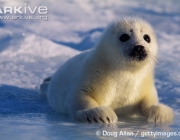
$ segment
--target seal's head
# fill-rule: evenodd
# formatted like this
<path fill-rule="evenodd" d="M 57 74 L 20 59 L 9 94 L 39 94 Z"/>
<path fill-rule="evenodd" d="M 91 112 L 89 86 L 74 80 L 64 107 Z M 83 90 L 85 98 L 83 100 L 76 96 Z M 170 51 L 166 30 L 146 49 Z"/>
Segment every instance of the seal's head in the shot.
<path fill-rule="evenodd" d="M 123 63 L 124 66 L 135 65 L 143 66 L 143 65 L 147 64 L 147 61 L 151 61 L 149 63 L 155 64 L 153 63 L 156 61 L 158 46 L 157 48 L 157 43 L 155 34 L 150 24 L 142 19 L 138 18 L 135 18 L 127 17 L 120 20 L 115 21 L 107 28 L 100 41 L 100 43 L 102 43 L 100 48 L 107 54 L 110 59 L 112 63 L 116 61 L 118 63 Z M 107 49 L 103 49 L 103 47 L 105 48 Z"/>

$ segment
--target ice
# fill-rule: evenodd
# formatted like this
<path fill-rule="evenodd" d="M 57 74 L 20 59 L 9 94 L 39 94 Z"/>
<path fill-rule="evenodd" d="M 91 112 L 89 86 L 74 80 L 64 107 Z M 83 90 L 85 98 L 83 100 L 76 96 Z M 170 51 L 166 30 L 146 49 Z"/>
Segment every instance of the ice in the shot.
<path fill-rule="evenodd" d="M 68 1 L 64 0 L 59 1 L 55 0 L 47 1 L 40 0 L 32 1 L 10 1 L 0 0 L 0 9 L 4 6 L 23 6 L 26 2 L 27 6 L 33 7 L 43 5 L 48 7 L 48 20 L 0 20 L 0 140 L 22 140 L 27 139 L 52 140 L 85 139 L 89 140 L 96 139 L 139 139 L 145 131 L 162 132 L 180 132 L 180 51 L 180 10 L 180 1 L 169 1 L 153 0 L 149 1 L 129 0 L 124 1 L 108 0 L 101 1 L 91 0 Z M 175 111 L 175 119 L 173 124 L 157 125 L 147 124 L 145 120 L 124 120 L 120 119 L 118 123 L 109 125 L 101 124 L 87 124 L 74 122 L 66 115 L 58 114 L 51 109 L 48 104 L 46 99 L 39 94 L 39 86 L 43 79 L 53 74 L 58 67 L 71 57 L 76 55 L 83 51 L 92 47 L 96 42 L 107 25 L 112 21 L 123 17 L 124 16 L 138 16 L 143 18 L 150 22 L 153 26 L 157 35 L 159 46 L 159 55 L 158 64 L 156 68 L 156 85 L 159 93 L 160 101 L 172 107 Z M 117 132 L 124 131 L 138 133 L 137 137 L 133 136 L 102 136 L 103 131 L 112 132 Z M 168 139 L 179 139 L 180 135 L 168 137 Z M 159 139 L 165 139 L 167 136 L 155 136 Z M 146 140 L 154 138 L 146 136 Z M 100 132 L 100 136 L 96 135 Z"/>

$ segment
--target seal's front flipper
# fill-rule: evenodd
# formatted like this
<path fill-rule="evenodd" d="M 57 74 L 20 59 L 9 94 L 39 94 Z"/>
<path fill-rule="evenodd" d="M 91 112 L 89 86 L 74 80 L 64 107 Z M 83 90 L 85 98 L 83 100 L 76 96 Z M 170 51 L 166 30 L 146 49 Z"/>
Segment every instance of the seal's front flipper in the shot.
<path fill-rule="evenodd" d="M 40 93 L 44 96 L 48 95 L 47 94 L 48 86 L 51 79 L 51 77 L 48 77 L 44 79 L 42 84 L 40 86 Z"/>

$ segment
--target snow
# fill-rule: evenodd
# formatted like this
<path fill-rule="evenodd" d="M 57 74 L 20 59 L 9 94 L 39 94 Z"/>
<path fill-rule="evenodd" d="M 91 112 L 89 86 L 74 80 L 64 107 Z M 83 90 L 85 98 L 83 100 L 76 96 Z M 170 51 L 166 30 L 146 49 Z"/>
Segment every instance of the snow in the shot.
<path fill-rule="evenodd" d="M 7 40 L 9 41 L 8 48 L 3 50 L 1 53 L 0 58 L 1 65 L 0 67 L 1 73 L 0 78 L 0 82 L 3 84 L 12 85 L 20 87 L 33 88 L 38 87 L 43 78 L 53 73 L 57 68 L 62 63 L 69 58 L 79 53 L 75 50 L 63 45 L 59 45 L 52 42 L 42 37 L 32 34 L 27 34 L 25 35 L 12 35 L 11 39 Z M 57 64 L 58 60 L 62 60 L 61 61 Z M 38 66 L 41 65 L 40 67 Z"/>
<path fill-rule="evenodd" d="M 28 0 L 16 1 L 10 1 L 0 0 L 0 9 L 4 6 L 21 6 L 25 4 L 31 7 L 43 5 L 48 7 L 48 20 L 0 20 L 0 139 L 5 140 L 15 139 L 19 140 L 24 139 L 37 139 L 41 140 L 58 139 L 117 139 L 121 138 L 132 139 L 139 139 L 141 136 L 136 137 L 132 136 L 123 136 L 115 138 L 112 136 L 97 136 L 95 131 L 109 131 L 114 132 L 118 131 L 141 132 L 145 131 L 176 132 L 180 132 L 180 61 L 180 42 L 179 44 L 180 36 L 180 1 L 173 0 L 169 1 L 153 0 L 149 1 L 137 0 L 124 0 L 120 1 L 112 0 L 110 1 L 106 0 L 102 1 L 90 0 L 72 0 L 68 1 L 64 0 L 59 1 L 55 0 L 47 1 L 40 0 L 32 1 Z M 53 74 L 59 66 L 60 66 L 68 59 L 84 50 L 91 48 L 96 42 L 106 26 L 113 20 L 124 17 L 122 16 L 138 16 L 144 18 L 152 24 L 156 32 L 159 45 L 159 59 L 156 71 L 156 85 L 158 90 L 160 101 L 172 107 L 175 111 L 175 119 L 173 124 L 169 125 L 152 126 L 141 120 L 121 120 L 116 124 L 108 125 L 98 124 L 87 124 L 72 122 L 67 115 L 57 114 L 48 106 L 47 101 L 37 92 L 40 84 L 44 78 Z M 178 136 L 172 136 L 167 139 L 178 139 Z M 159 139 L 165 139 L 165 137 L 156 136 Z M 150 139 L 153 137 L 144 137 Z"/>

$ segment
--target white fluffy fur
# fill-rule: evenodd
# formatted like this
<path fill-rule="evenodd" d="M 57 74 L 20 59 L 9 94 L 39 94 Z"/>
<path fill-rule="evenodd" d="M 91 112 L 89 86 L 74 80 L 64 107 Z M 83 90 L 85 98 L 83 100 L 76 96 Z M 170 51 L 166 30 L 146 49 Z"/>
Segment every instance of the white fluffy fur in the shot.
<path fill-rule="evenodd" d="M 159 103 L 155 86 L 154 85 L 154 69 L 156 61 L 158 48 L 156 40 L 156 37 L 152 28 L 146 21 L 136 18 L 123 18 L 123 19 L 112 22 L 107 28 L 95 47 L 74 57 L 69 60 L 61 67 L 57 71 L 52 77 L 50 81 L 45 81 L 41 86 L 41 91 L 46 93 L 50 106 L 57 111 L 63 113 L 67 113 L 78 120 L 88 122 L 101 122 L 108 123 L 117 121 L 117 115 L 119 116 L 130 117 L 134 115 L 142 115 L 146 117 L 149 122 L 163 122 L 172 121 L 174 115 L 172 109 L 164 105 Z M 143 45 L 148 55 L 146 59 L 142 61 L 129 60 L 126 55 L 126 52 L 131 49 L 135 45 Z M 122 42 L 118 39 L 122 33 L 130 34 L 130 38 L 127 42 Z M 148 43 L 143 39 L 144 34 L 148 34 L 152 42 Z"/>

